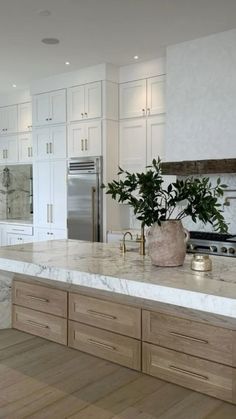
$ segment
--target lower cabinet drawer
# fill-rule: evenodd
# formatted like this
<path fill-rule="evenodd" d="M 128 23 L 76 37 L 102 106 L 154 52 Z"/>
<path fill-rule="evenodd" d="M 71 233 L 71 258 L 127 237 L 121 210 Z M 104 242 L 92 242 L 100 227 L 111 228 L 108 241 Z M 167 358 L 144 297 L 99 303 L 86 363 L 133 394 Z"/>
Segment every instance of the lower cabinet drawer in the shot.
<path fill-rule="evenodd" d="M 12 322 L 13 328 L 35 335 L 39 336 L 46 339 L 62 344 L 67 345 L 67 320 L 62 318 L 57 317 L 52 315 L 43 313 L 33 310 L 13 305 L 13 318 Z"/>
<path fill-rule="evenodd" d="M 18 305 L 47 313 L 57 315 L 55 316 L 67 317 L 67 293 L 64 291 L 47 287 L 41 285 L 37 285 L 23 282 L 19 281 L 14 281 L 13 286 L 13 304 Z"/>
<path fill-rule="evenodd" d="M 233 402 L 233 385 L 235 370 L 230 367 L 201 359 L 188 355 L 164 348 L 146 343 L 143 343 L 142 351 L 143 365 L 143 372 L 161 379 L 201 392 L 226 401 Z"/>
<path fill-rule="evenodd" d="M 224 364 L 234 366 L 235 362 L 233 343 L 234 341 L 235 332 L 231 330 L 200 323 L 190 320 L 176 317 L 160 313 L 143 310 L 142 321 L 142 329 L 143 333 L 142 337 L 144 341 L 155 344 L 159 346 L 169 348 L 181 352 Z"/>
<path fill-rule="evenodd" d="M 68 346 L 91 354 L 125 366 L 137 370 L 141 370 L 141 342 L 137 340 L 89 326 L 75 322 L 69 320 Z"/>
<path fill-rule="evenodd" d="M 131 337 L 139 339 L 141 338 L 141 310 L 137 308 L 132 307 L 111 302 L 95 298 L 88 297 L 70 292 L 69 297 L 69 318 L 78 322 L 83 323 L 100 328 Z"/>

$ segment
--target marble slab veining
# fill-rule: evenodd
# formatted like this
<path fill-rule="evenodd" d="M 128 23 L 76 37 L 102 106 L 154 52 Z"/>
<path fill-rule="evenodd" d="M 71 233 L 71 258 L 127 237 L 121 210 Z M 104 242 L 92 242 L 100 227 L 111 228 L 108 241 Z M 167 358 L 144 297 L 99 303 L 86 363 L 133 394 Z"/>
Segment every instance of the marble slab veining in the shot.
<path fill-rule="evenodd" d="M 236 258 L 218 257 L 212 257 L 213 263 L 213 268 L 212 272 L 200 273 L 192 271 L 190 267 L 191 256 L 187 255 L 184 266 L 175 268 L 164 268 L 153 266 L 148 255 L 144 257 L 135 252 L 127 252 L 124 256 L 120 253 L 118 244 L 111 244 L 93 243 L 70 240 L 55 240 L 57 241 L 39 242 L 0 248 L 0 269 L 7 272 L 35 276 L 38 281 L 42 278 L 51 284 L 55 281 L 65 283 L 69 286 L 89 287 L 95 289 L 148 300 L 171 304 L 178 306 L 236 318 Z M 6 293 L 4 283 L 0 277 L 0 295 Z M 7 297 L 2 297 L 2 301 L 8 301 Z"/>

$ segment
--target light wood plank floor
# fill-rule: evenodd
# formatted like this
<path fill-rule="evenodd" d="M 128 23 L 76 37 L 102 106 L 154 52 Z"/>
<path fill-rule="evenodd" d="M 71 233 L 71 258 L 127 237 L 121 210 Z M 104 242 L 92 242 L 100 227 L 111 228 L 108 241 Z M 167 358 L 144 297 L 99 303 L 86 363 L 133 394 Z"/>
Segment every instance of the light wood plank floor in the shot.
<path fill-rule="evenodd" d="M 95 419 L 236 419 L 236 406 L 231 405 L 169 383 L 146 376 L 142 374 L 97 358 L 15 330 L 0 331 L 0 418 L 17 419 L 28 418 L 39 419 L 60 419 L 64 418 Z"/>

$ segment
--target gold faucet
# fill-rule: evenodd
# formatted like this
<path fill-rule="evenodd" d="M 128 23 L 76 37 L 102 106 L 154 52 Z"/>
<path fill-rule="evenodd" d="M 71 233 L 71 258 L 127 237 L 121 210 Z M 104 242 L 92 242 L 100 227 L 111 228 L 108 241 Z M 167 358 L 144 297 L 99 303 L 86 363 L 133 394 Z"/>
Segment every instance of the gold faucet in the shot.
<path fill-rule="evenodd" d="M 122 244 L 120 245 L 120 249 L 124 255 L 125 252 L 126 254 L 127 249 L 126 251 L 126 247 L 125 240 L 127 235 L 129 235 L 131 239 L 132 240 L 133 240 L 133 236 L 132 236 L 131 232 L 128 231 L 124 233 L 123 236 Z"/>
<path fill-rule="evenodd" d="M 137 237 L 136 242 L 139 243 L 140 243 L 140 255 L 145 255 L 146 251 L 145 253 L 145 242 L 146 242 L 144 230 L 144 226 L 142 226 L 141 229 L 141 236 L 139 237 Z"/>

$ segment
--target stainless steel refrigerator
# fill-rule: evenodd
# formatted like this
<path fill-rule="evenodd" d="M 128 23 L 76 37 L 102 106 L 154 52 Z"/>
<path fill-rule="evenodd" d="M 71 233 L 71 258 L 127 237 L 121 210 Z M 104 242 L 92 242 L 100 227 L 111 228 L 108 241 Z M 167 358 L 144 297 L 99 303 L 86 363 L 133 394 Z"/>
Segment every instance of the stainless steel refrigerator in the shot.
<path fill-rule="evenodd" d="M 102 170 L 102 161 L 101 157 L 90 157 L 86 158 L 78 158 L 69 160 L 68 175 L 68 238 L 96 242 L 102 241 L 102 192 L 101 188 Z"/>

